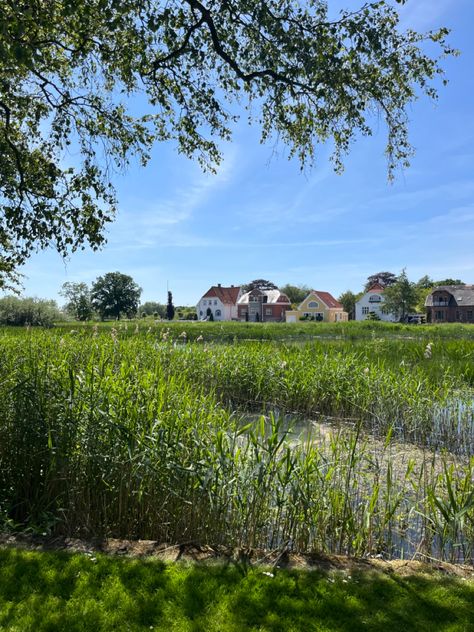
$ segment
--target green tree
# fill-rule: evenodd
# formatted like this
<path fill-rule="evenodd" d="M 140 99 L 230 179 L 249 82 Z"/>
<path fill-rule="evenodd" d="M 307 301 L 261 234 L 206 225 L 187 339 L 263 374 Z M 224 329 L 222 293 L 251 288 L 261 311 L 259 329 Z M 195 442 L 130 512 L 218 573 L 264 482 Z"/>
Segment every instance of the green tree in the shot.
<path fill-rule="evenodd" d="M 408 279 L 405 270 L 403 270 L 397 278 L 396 282 L 387 287 L 384 291 L 384 298 L 383 311 L 387 313 L 391 313 L 396 315 L 400 321 L 405 321 L 408 314 L 416 309 L 418 299 L 418 295 L 416 285 Z"/>
<path fill-rule="evenodd" d="M 167 319 L 171 321 L 172 320 L 174 319 L 175 312 L 175 308 L 173 304 L 172 292 L 168 290 L 168 297 L 166 309 L 166 315 Z"/>
<path fill-rule="evenodd" d="M 63 320 L 63 316 L 58 309 L 55 301 L 35 298 L 22 298 L 15 296 L 8 296 L 0 299 L 0 325 L 21 326 L 27 325 L 49 327 L 53 326 L 54 322 Z"/>
<path fill-rule="evenodd" d="M 425 275 L 419 279 L 416 284 L 417 288 L 422 289 L 428 289 L 433 287 L 434 283 L 434 281 L 427 275 Z"/>
<path fill-rule="evenodd" d="M 397 277 L 394 273 L 386 271 L 382 272 L 379 272 L 369 276 L 364 287 L 364 291 L 367 292 L 374 284 L 378 283 L 385 288 L 396 283 Z"/>
<path fill-rule="evenodd" d="M 308 286 L 304 285 L 294 286 L 296 285 L 287 284 L 280 288 L 281 292 L 287 295 L 291 303 L 295 305 L 300 304 L 304 300 L 311 290 Z"/>
<path fill-rule="evenodd" d="M 106 273 L 103 277 L 98 277 L 92 287 L 91 296 L 92 305 L 100 315 L 103 320 L 107 317 L 112 317 L 118 320 L 124 313 L 130 316 L 136 313 L 142 289 L 134 282 L 133 277 L 117 272 Z"/>
<path fill-rule="evenodd" d="M 360 296 L 360 294 L 356 295 L 351 290 L 347 290 L 339 296 L 338 301 L 342 304 L 343 308 L 348 314 L 350 320 L 355 319 L 355 306 L 356 302 Z"/>
<path fill-rule="evenodd" d="M 268 280 L 264 279 L 257 279 L 252 281 L 247 284 L 242 285 L 242 292 L 248 292 L 254 289 L 265 290 L 274 290 L 278 288 L 274 283 Z"/>
<path fill-rule="evenodd" d="M 427 275 L 423 275 L 416 283 L 417 300 L 416 307 L 416 311 L 420 313 L 425 313 L 425 303 L 427 296 L 431 293 L 434 283 L 434 281 Z"/>
<path fill-rule="evenodd" d="M 460 285 L 465 285 L 465 283 L 459 279 L 456 279 L 449 278 L 442 280 L 433 282 L 433 286 L 441 286 Z"/>
<path fill-rule="evenodd" d="M 318 143 L 332 142 L 334 167 L 341 171 L 343 158 L 359 135 L 369 135 L 384 121 L 387 133 L 386 151 L 390 177 L 397 165 L 407 165 L 412 151 L 408 136 L 408 109 L 421 92 L 436 99 L 436 80 L 444 74 L 439 61 L 443 55 L 455 53 L 446 42 L 448 30 L 443 28 L 423 34 L 401 28 L 396 7 L 388 0 L 366 3 L 357 11 L 341 11 L 337 19 L 329 18 L 327 0 L 268 0 L 256 3 L 246 0 L 126 0 L 2 0 L 0 40 L 0 191 L 0 268 L 5 276 L 39 247 L 53 246 L 64 255 L 88 243 L 95 249 L 103 243 L 105 224 L 113 219 L 117 202 L 110 178 L 114 168 L 122 169 L 134 155 L 145 164 L 155 141 L 171 141 L 184 155 L 195 158 L 206 168 L 214 169 L 220 160 L 219 139 L 229 140 L 236 115 L 235 101 L 247 108 L 249 118 L 261 126 L 262 141 L 280 138 L 302 164 L 314 163 Z M 428 54 L 426 43 L 435 43 Z"/>
<path fill-rule="evenodd" d="M 148 316 L 152 316 L 157 315 L 161 318 L 166 318 L 166 306 L 158 302 L 148 301 L 140 306 L 139 310 L 142 315 L 144 314 Z"/>
<path fill-rule="evenodd" d="M 66 304 L 64 308 L 73 318 L 79 321 L 86 321 L 91 319 L 93 315 L 93 310 L 91 301 L 90 290 L 86 283 L 80 282 L 67 282 L 62 285 L 60 293 L 68 302 Z"/>

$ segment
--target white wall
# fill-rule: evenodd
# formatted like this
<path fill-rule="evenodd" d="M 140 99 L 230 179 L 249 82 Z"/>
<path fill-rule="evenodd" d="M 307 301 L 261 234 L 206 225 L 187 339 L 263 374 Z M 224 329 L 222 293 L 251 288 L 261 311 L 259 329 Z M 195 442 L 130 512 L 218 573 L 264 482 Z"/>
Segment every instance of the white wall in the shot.
<path fill-rule="evenodd" d="M 380 320 L 390 322 L 395 322 L 398 320 L 396 316 L 390 313 L 388 314 L 383 312 L 382 308 L 384 301 L 383 293 L 368 292 L 356 302 L 355 315 L 355 320 L 359 321 L 363 320 L 367 320 L 367 314 L 362 313 L 366 310 L 362 309 L 367 307 L 369 312 L 374 312 L 379 316 Z M 375 300 L 380 297 L 380 301 Z"/>
<path fill-rule="evenodd" d="M 230 320 L 237 317 L 237 308 L 231 305 L 224 304 L 217 298 L 212 297 L 200 300 L 196 307 L 196 312 L 199 321 L 207 317 L 207 309 L 210 308 L 212 312 L 215 321 L 219 321 Z M 216 311 L 220 310 L 220 315 L 216 315 Z"/>

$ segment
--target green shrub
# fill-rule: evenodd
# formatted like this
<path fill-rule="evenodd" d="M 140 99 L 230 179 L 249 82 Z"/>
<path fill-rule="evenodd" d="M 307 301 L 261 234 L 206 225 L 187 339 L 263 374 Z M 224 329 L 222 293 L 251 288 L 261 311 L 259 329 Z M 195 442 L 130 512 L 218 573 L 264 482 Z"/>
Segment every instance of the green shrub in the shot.
<path fill-rule="evenodd" d="M 4 298 L 0 299 L 0 324 L 4 325 L 23 326 L 27 325 L 51 327 L 55 321 L 65 319 L 54 301 L 34 298 L 21 298 L 10 296 Z"/>

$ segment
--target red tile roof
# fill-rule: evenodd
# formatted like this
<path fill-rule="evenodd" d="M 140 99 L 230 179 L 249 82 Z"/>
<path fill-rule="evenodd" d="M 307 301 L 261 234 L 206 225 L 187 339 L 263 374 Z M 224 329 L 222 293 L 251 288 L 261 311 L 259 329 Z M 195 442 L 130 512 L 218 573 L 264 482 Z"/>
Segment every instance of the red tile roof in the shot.
<path fill-rule="evenodd" d="M 219 286 L 212 286 L 203 296 L 202 298 L 217 298 L 224 304 L 230 304 L 235 305 L 237 301 L 240 290 L 240 286 L 225 287 Z"/>
<path fill-rule="evenodd" d="M 312 292 L 316 294 L 326 305 L 327 307 L 332 308 L 343 308 L 342 304 L 337 301 L 329 292 L 327 292 L 312 290 Z"/>
<path fill-rule="evenodd" d="M 381 284 L 377 282 L 376 281 L 368 290 L 368 292 L 374 292 L 379 293 L 384 291 L 385 287 Z"/>

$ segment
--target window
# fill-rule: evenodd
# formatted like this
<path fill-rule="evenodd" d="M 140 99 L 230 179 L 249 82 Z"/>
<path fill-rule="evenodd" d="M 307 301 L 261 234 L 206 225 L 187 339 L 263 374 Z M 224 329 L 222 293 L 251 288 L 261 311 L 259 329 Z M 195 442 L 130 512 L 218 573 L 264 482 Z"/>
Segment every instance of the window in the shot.
<path fill-rule="evenodd" d="M 474 311 L 471 310 L 467 311 L 467 319 L 468 321 L 472 321 L 473 319 L 473 312 Z"/>
<path fill-rule="evenodd" d="M 435 319 L 438 320 L 444 320 L 444 311 L 436 311 L 435 314 Z"/>
<path fill-rule="evenodd" d="M 373 295 L 369 297 L 369 301 L 370 303 L 381 302 L 381 300 L 382 300 L 380 295 Z"/>
<path fill-rule="evenodd" d="M 217 305 L 217 300 L 214 300 L 214 305 Z"/>
<path fill-rule="evenodd" d="M 203 312 L 201 309 L 200 311 L 200 316 L 204 315 L 203 314 Z"/>
<path fill-rule="evenodd" d="M 215 310 L 215 315 L 216 317 L 220 317 L 221 315 L 221 311 L 222 310 L 219 309 Z"/>
<path fill-rule="evenodd" d="M 367 315 L 369 312 L 369 307 L 367 306 L 363 306 L 362 309 L 362 315 Z"/>
<path fill-rule="evenodd" d="M 306 319 L 311 320 L 322 321 L 324 318 L 323 313 L 319 312 L 304 312 L 303 315 Z"/>
<path fill-rule="evenodd" d="M 270 308 L 266 308 L 265 310 L 265 314 L 268 315 L 272 315 L 272 309 Z"/>
<path fill-rule="evenodd" d="M 319 304 L 315 301 L 310 301 L 308 304 L 308 308 L 318 308 L 319 306 Z"/>
<path fill-rule="evenodd" d="M 254 295 L 249 297 L 249 302 L 257 302 L 259 301 L 259 297 Z"/>

